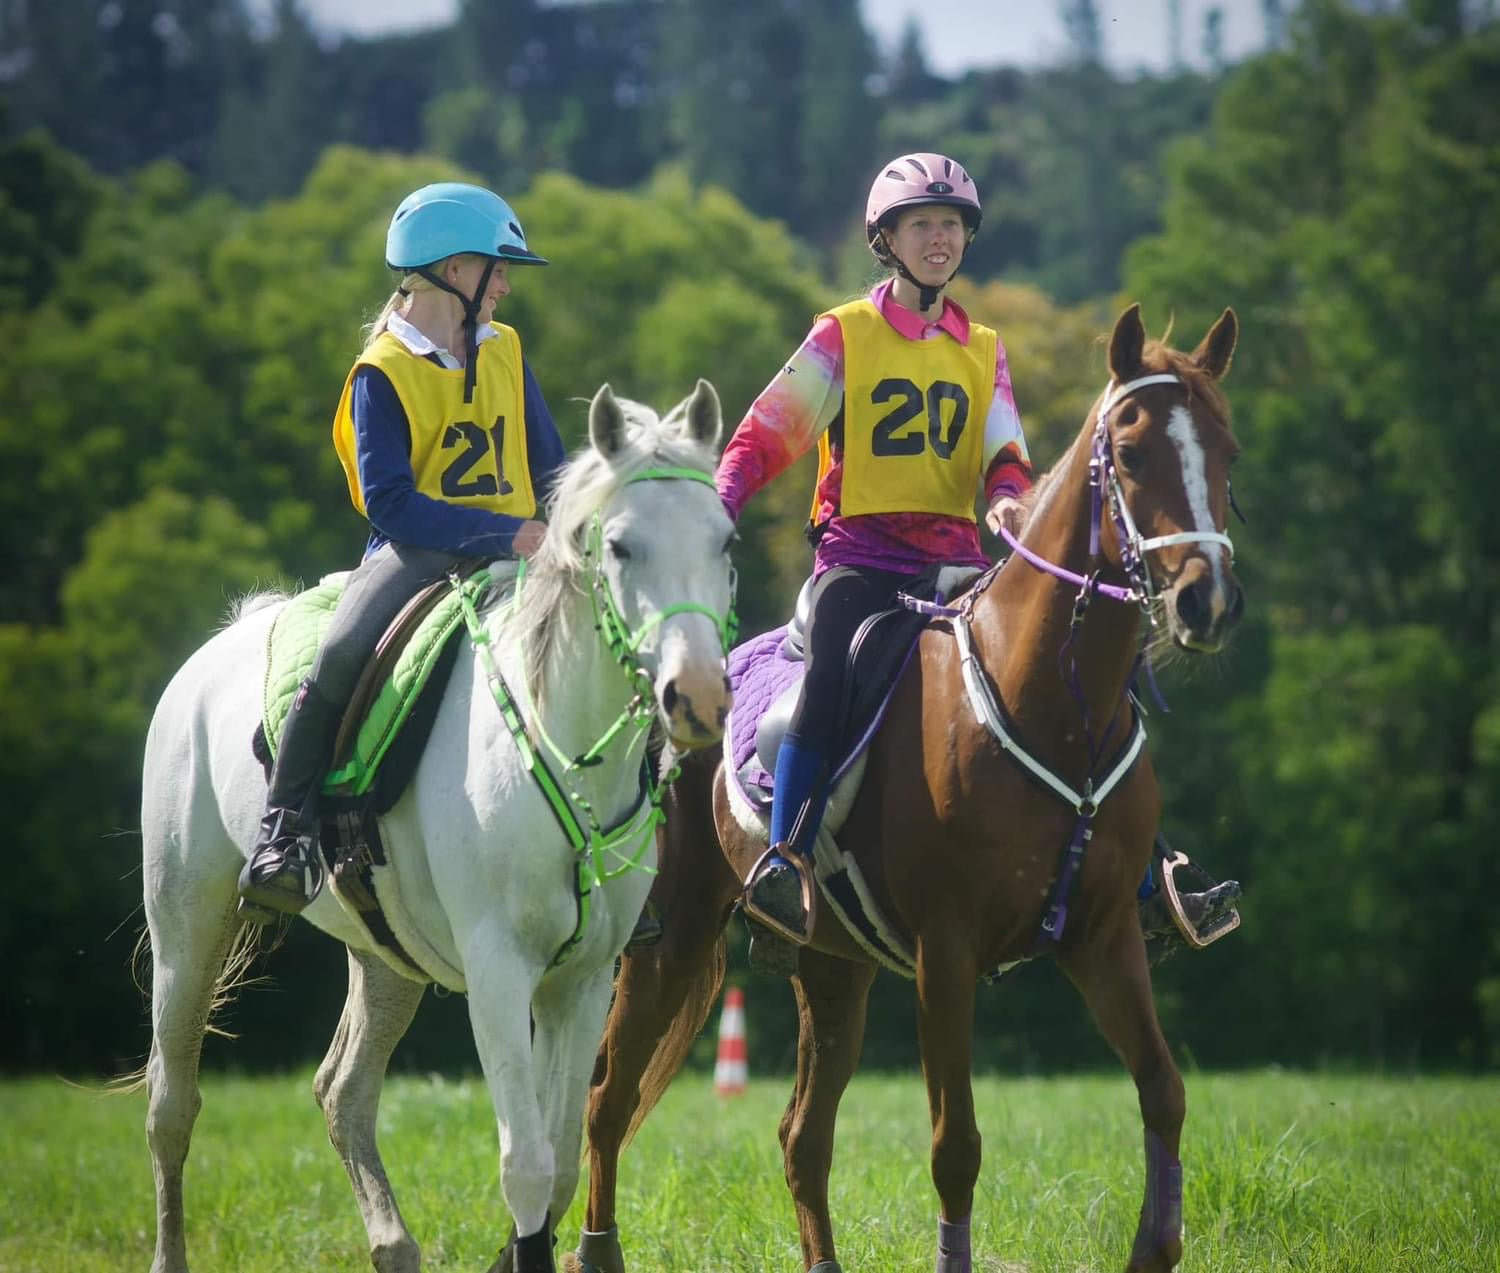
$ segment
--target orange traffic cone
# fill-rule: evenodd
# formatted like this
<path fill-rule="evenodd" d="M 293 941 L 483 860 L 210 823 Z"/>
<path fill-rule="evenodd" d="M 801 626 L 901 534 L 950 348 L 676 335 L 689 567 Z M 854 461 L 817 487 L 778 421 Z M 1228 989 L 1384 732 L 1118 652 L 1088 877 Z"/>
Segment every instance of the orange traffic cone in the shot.
<path fill-rule="evenodd" d="M 740 987 L 729 987 L 725 992 L 721 1013 L 718 1046 L 714 1076 L 715 1093 L 722 1097 L 743 1094 L 747 1085 L 747 1057 L 745 1032 L 744 993 Z"/>

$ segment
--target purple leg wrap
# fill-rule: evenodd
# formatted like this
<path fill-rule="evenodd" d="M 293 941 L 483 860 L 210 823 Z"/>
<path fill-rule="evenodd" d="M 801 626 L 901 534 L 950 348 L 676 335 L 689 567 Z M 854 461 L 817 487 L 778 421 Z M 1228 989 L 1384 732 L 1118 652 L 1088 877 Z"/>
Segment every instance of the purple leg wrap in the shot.
<path fill-rule="evenodd" d="M 935 1273 L 972 1273 L 972 1268 L 969 1221 L 951 1223 L 939 1218 L 938 1250 Z"/>
<path fill-rule="evenodd" d="M 1182 1171 L 1180 1162 L 1154 1133 L 1148 1130 L 1145 1134 L 1146 1168 L 1146 1186 L 1139 1224 L 1132 1251 L 1132 1262 L 1145 1262 L 1168 1245 L 1180 1242 L 1182 1230 Z"/>

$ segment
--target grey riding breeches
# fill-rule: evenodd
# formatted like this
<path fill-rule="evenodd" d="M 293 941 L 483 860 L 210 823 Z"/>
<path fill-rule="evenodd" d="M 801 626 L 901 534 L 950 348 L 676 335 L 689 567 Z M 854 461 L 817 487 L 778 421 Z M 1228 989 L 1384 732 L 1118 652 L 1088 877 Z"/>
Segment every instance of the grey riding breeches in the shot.
<path fill-rule="evenodd" d="M 461 555 L 386 542 L 354 570 L 337 605 L 310 675 L 321 696 L 341 709 L 350 701 L 359 677 L 381 636 L 406 603 L 427 585 L 444 577 L 455 564 L 466 559 Z"/>

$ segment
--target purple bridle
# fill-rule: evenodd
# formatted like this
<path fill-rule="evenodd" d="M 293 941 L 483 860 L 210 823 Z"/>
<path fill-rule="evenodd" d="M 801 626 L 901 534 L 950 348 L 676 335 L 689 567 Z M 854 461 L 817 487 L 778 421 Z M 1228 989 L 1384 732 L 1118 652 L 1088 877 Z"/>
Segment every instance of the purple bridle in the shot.
<path fill-rule="evenodd" d="M 1085 607 L 1090 594 L 1097 593 L 1116 601 L 1141 604 L 1148 612 L 1156 591 L 1146 559 L 1147 552 L 1182 543 L 1216 543 L 1225 548 L 1233 560 L 1234 550 L 1229 535 L 1216 531 L 1184 531 L 1148 538 L 1142 537 L 1130 513 L 1116 470 L 1108 430 L 1109 414 L 1128 394 L 1152 384 L 1183 384 L 1179 376 L 1167 372 L 1136 378 L 1117 388 L 1111 380 L 1098 411 L 1089 465 L 1091 497 L 1090 563 L 1099 560 L 1103 511 L 1107 503 L 1116 531 L 1122 567 L 1131 583 L 1126 587 L 1099 582 L 1096 572 L 1084 576 L 1051 562 L 1028 549 L 1003 525 L 1000 533 L 1010 548 L 1036 569 L 1082 588 L 1080 600 Z"/>

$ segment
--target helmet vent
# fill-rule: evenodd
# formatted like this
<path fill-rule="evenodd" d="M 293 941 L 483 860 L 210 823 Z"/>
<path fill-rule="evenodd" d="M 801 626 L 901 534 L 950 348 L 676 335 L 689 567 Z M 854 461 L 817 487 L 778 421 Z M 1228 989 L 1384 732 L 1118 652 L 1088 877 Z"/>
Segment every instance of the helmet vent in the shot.
<path fill-rule="evenodd" d="M 907 177 L 902 173 L 894 169 L 888 169 L 885 174 L 886 177 L 903 182 L 907 182 Z"/>
<path fill-rule="evenodd" d="M 524 235 L 520 226 L 513 220 L 508 223 L 509 230 L 524 242 Z"/>
<path fill-rule="evenodd" d="M 931 178 L 931 174 L 925 165 L 918 159 L 911 157 L 906 161 L 919 171 L 926 177 Z"/>

